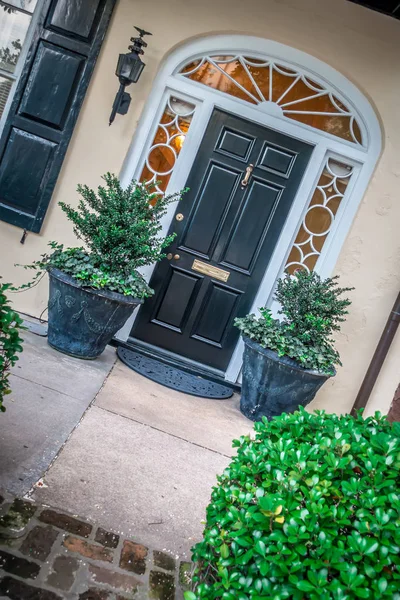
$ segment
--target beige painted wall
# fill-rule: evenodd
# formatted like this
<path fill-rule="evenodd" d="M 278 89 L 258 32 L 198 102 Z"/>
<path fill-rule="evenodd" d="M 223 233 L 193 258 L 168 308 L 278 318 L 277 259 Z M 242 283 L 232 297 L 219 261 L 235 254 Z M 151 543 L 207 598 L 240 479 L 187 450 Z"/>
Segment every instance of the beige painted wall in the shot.
<path fill-rule="evenodd" d="M 400 112 L 398 108 L 400 85 L 398 58 L 400 48 L 400 22 L 360 7 L 345 0 L 205 0 L 199 2 L 188 0 L 120 0 L 118 4 L 79 119 L 41 234 L 30 234 L 24 246 L 20 244 L 21 230 L 0 221 L 0 275 L 18 284 L 26 279 L 26 273 L 12 265 L 16 262 L 25 263 L 41 255 L 50 239 L 73 245 L 75 237 L 56 203 L 61 200 L 74 204 L 77 200 L 75 189 L 78 182 L 97 185 L 101 174 L 108 170 L 119 173 L 160 62 L 172 48 L 190 38 L 215 33 L 239 33 L 260 36 L 287 44 L 313 55 L 340 71 L 357 85 L 376 109 L 384 131 L 384 152 L 341 254 L 336 270 L 342 277 L 342 285 L 356 286 L 350 316 L 337 340 L 344 365 L 336 377 L 323 388 L 311 406 L 341 412 L 350 409 L 400 284 L 400 247 L 398 234 L 400 222 Z M 126 51 L 134 23 L 153 32 L 145 58 L 147 66 L 139 83 L 130 89 L 134 99 L 129 114 L 120 118 L 109 128 L 108 119 L 117 86 L 114 70 L 118 53 Z M 399 379 L 400 336 L 399 332 L 372 396 L 369 410 L 379 409 L 386 413 Z M 43 281 L 36 289 L 14 296 L 15 307 L 21 311 L 38 316 L 45 307 L 47 300 L 47 282 Z"/>

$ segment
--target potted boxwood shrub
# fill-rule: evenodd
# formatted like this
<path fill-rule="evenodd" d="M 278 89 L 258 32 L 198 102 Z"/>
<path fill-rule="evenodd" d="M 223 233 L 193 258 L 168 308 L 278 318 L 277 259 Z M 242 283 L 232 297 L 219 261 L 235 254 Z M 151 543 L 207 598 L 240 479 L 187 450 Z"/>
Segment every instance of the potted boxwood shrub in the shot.
<path fill-rule="evenodd" d="M 105 186 L 99 186 L 97 192 L 84 185 L 79 185 L 77 189 L 81 196 L 78 207 L 74 208 L 62 202 L 60 206 L 72 223 L 76 236 L 85 243 L 84 247 L 64 248 L 62 244 L 50 242 L 52 252 L 42 255 L 41 259 L 25 267 L 38 270 L 33 281 L 21 287 L 33 287 L 47 271 L 50 279 L 50 288 L 48 308 L 48 343 L 61 352 L 84 359 L 93 359 L 101 354 L 114 335 L 124 324 L 135 308 L 154 292 L 137 269 L 161 259 L 165 256 L 163 250 L 174 240 L 174 234 L 163 238 L 159 235 L 161 228 L 160 221 L 170 203 L 180 198 L 181 193 L 163 196 L 154 192 L 154 185 L 132 182 L 126 189 L 122 188 L 117 176 L 108 173 L 104 176 Z"/>
<path fill-rule="evenodd" d="M 235 320 L 236 326 L 241 330 L 245 346 L 243 359 L 242 388 L 240 408 L 242 413 L 252 420 L 257 420 L 264 416 L 270 418 L 283 412 L 292 412 L 300 406 L 307 405 L 327 379 L 335 374 L 335 365 L 341 364 L 339 355 L 333 346 L 332 333 L 340 329 L 339 324 L 344 320 L 350 301 L 339 297 L 354 288 L 339 288 L 336 277 L 323 280 L 314 272 L 299 271 L 294 276 L 288 275 L 278 281 L 275 295 L 281 306 L 282 319 L 274 319 L 269 309 L 260 309 L 261 318 L 252 314 Z"/>
<path fill-rule="evenodd" d="M 18 353 L 23 351 L 20 334 L 23 327 L 23 322 L 20 316 L 12 308 L 6 294 L 7 291 L 12 288 L 11 284 L 0 282 L 0 411 L 3 412 L 6 410 L 3 404 L 3 400 L 5 396 L 11 393 L 9 382 L 10 368 L 13 367 L 18 359 Z"/>
<path fill-rule="evenodd" d="M 254 435 L 242 437 L 234 443 L 238 452 L 213 489 L 207 512 L 203 540 L 192 549 L 195 566 L 192 590 L 185 593 L 185 600 L 283 600 L 354 600 L 358 598 L 400 600 L 400 424 L 391 424 L 378 414 L 363 421 L 361 414 L 356 417 L 331 415 L 320 412 L 309 414 L 303 408 L 296 412 L 256 423 Z"/>

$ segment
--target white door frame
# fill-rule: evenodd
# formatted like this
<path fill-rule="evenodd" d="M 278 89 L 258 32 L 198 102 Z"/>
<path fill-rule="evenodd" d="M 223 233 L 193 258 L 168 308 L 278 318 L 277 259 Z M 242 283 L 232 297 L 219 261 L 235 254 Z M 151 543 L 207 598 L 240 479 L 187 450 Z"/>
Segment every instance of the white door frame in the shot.
<path fill-rule="evenodd" d="M 379 122 L 368 101 L 349 80 L 326 64 L 309 55 L 279 43 L 254 37 L 231 35 L 219 35 L 193 41 L 173 51 L 163 63 L 155 82 L 122 169 L 121 182 L 125 186 L 140 175 L 148 148 L 151 144 L 168 96 L 172 94 L 196 105 L 193 119 L 167 189 L 167 193 L 172 193 L 184 187 L 213 110 L 219 108 L 314 145 L 314 150 L 252 306 L 252 312 L 256 312 L 259 307 L 272 304 L 272 294 L 276 280 L 282 273 L 287 255 L 296 236 L 300 224 L 328 156 L 341 160 L 354 167 L 353 175 L 315 269 L 324 278 L 331 274 L 360 202 L 364 194 L 381 151 L 382 140 Z M 333 89 L 335 94 L 352 109 L 360 125 L 365 143 L 364 147 L 344 140 L 281 116 L 273 108 L 268 112 L 246 102 L 187 79 L 177 73 L 183 65 L 198 57 L 217 52 L 228 54 L 245 53 L 262 58 L 274 58 L 284 65 L 293 66 Z M 239 340 L 225 375 L 226 381 L 236 382 L 242 367 L 243 342 Z M 166 235 L 177 207 L 171 204 L 162 222 L 162 235 Z M 126 341 L 136 317 L 136 312 L 117 336 Z M 146 279 L 150 279 L 154 265 L 143 270 Z"/>

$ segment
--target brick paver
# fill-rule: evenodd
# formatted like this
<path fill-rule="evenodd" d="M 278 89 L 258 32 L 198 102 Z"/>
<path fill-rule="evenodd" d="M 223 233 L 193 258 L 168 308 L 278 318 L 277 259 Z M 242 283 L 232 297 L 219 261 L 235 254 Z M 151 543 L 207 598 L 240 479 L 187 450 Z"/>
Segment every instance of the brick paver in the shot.
<path fill-rule="evenodd" d="M 52 547 L 58 536 L 58 531 L 50 527 L 35 526 L 29 533 L 20 547 L 20 551 L 24 554 L 42 561 L 46 560 L 51 551 Z"/>
<path fill-rule="evenodd" d="M 127 539 L 118 534 L 71 515 L 23 500 L 15 499 L 0 494 L 4 501 L 0 503 L 0 597 L 12 600 L 144 600 L 182 600 L 184 590 L 189 589 L 191 564 L 177 559 L 166 551 L 153 550 L 133 539 Z"/>
<path fill-rule="evenodd" d="M 148 555 L 148 549 L 142 545 L 126 540 L 124 540 L 120 560 L 120 567 L 125 570 L 129 571 L 142 576 L 146 570 L 146 559 Z"/>
<path fill-rule="evenodd" d="M 107 548 L 111 548 L 115 549 L 118 545 L 119 541 L 119 536 L 111 532 L 109 532 L 99 527 L 97 530 L 95 537 L 95 541 L 101 544 Z"/>
<path fill-rule="evenodd" d="M 75 582 L 75 577 L 79 567 L 79 563 L 76 558 L 68 555 L 60 555 L 56 556 L 51 567 L 51 571 L 46 581 L 46 583 L 50 586 L 60 590 L 69 591 Z"/>
<path fill-rule="evenodd" d="M 71 533 L 79 535 L 86 538 L 89 536 L 93 528 L 90 524 L 86 523 L 68 515 L 61 514 L 55 511 L 46 509 L 39 514 L 39 520 L 67 531 Z"/>

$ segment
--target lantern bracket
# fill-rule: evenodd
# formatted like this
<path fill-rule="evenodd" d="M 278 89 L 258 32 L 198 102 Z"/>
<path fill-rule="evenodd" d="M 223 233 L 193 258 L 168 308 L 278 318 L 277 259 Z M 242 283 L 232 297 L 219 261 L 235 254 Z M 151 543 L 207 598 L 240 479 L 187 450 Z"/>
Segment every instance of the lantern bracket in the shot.
<path fill-rule="evenodd" d="M 115 98 L 109 121 L 109 125 L 113 124 L 116 114 L 126 115 L 128 111 L 131 101 L 131 95 L 125 91 L 126 87 L 138 81 L 145 66 L 140 57 L 143 53 L 148 44 L 143 40 L 143 36 L 153 34 L 135 26 L 135 29 L 139 32 L 139 37 L 134 37 L 130 38 L 131 43 L 128 53 L 119 55 L 118 61 L 115 73 L 119 80 L 120 86 Z"/>

